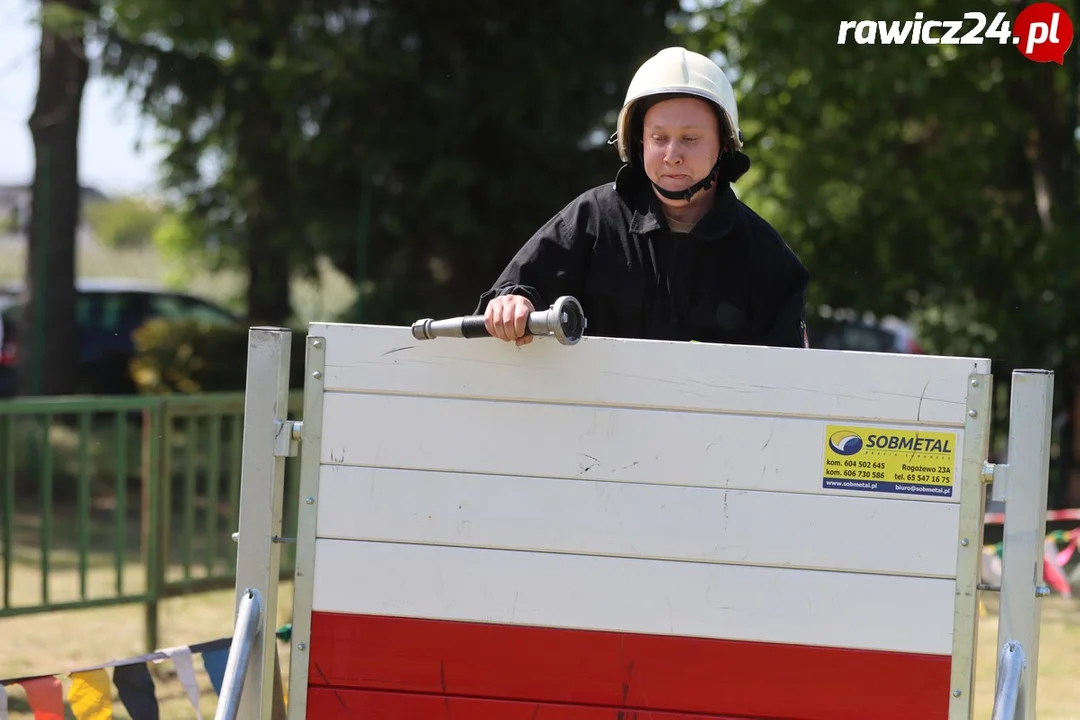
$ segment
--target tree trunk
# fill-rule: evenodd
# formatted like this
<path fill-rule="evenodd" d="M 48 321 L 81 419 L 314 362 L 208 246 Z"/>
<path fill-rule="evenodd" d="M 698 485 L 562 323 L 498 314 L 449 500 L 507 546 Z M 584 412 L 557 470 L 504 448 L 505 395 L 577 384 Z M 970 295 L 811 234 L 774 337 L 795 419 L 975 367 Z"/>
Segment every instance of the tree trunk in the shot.
<path fill-rule="evenodd" d="M 256 66 L 247 68 L 249 107 L 257 107 L 261 110 L 247 119 L 237 139 L 237 163 L 248 177 L 260 178 L 258 184 L 246 184 L 239 194 L 239 203 L 246 217 L 245 225 L 247 258 L 249 272 L 247 297 L 248 317 L 252 325 L 285 325 L 292 313 L 290 294 L 290 245 L 297 240 L 292 235 L 294 214 L 292 210 L 290 163 L 283 139 L 285 123 L 276 101 L 266 90 L 265 69 L 273 57 L 272 28 L 265 25 L 247 50 L 257 61 Z"/>
<path fill-rule="evenodd" d="M 248 250 L 249 280 L 247 298 L 248 315 L 251 325 L 284 325 L 291 314 L 290 289 L 290 277 L 287 254 L 281 246 L 270 241 L 260 248 L 257 238 L 266 236 L 261 234 L 262 224 L 254 221 L 247 231 L 252 233 Z M 269 227 L 268 232 L 280 232 L 280 229 Z"/>
<path fill-rule="evenodd" d="M 76 384 L 78 353 L 74 291 L 76 235 L 80 213 L 80 188 L 78 168 L 78 143 L 81 102 L 88 74 L 83 32 L 61 32 L 44 23 L 42 31 L 39 59 L 39 86 L 35 105 L 29 124 L 35 148 L 35 177 L 31 202 L 26 275 L 27 300 L 20 330 L 20 380 L 24 394 L 63 394 L 73 392 Z M 60 5 L 78 12 L 90 12 L 93 0 L 55 0 L 45 4 Z"/>

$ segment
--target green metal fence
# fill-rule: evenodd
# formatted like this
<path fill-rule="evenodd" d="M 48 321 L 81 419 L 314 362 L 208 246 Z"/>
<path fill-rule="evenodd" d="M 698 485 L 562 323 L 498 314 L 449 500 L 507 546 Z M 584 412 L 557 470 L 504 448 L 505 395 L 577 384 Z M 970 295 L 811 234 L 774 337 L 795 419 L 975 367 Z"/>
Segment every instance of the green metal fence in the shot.
<path fill-rule="evenodd" d="M 244 394 L 240 393 L 183 396 L 91 397 L 38 398 L 0 402 L 0 485 L 2 561 L 0 617 L 136 602 L 145 606 L 147 651 L 158 648 L 158 606 L 162 598 L 233 586 L 236 550 L 231 536 L 237 529 Z M 286 464 L 286 498 L 294 498 L 298 480 L 299 456 Z M 295 500 L 285 503 L 282 532 L 287 538 L 295 535 Z M 295 545 L 282 547 L 282 576 L 291 576 Z M 302 393 L 290 394 L 290 417 L 300 419 Z"/>

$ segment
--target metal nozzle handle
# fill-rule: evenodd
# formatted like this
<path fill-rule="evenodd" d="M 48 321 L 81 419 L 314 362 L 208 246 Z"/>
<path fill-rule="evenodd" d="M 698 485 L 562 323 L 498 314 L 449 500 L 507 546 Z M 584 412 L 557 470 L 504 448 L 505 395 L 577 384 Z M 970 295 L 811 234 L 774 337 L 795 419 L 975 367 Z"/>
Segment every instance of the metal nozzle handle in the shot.
<path fill-rule="evenodd" d="M 527 318 L 525 334 L 530 335 L 553 335 L 562 345 L 575 345 L 582 337 L 587 324 L 581 305 L 576 299 L 570 296 L 564 296 L 557 299 L 549 310 L 531 312 Z M 439 320 L 427 319 L 417 320 L 412 326 L 412 335 L 418 340 L 428 340 L 441 337 L 476 338 L 490 336 L 485 326 L 483 315 L 471 315 Z"/>

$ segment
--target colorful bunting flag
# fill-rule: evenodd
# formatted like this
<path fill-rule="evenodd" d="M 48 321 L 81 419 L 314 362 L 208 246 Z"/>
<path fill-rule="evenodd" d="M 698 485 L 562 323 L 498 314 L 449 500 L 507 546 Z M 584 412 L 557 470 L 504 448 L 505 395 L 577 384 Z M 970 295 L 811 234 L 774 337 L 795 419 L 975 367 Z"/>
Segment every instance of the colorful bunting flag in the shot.
<path fill-rule="evenodd" d="M 59 678 L 52 676 L 22 680 L 19 684 L 24 688 L 27 695 L 27 699 L 34 714 L 34 720 L 65 720 L 62 683 Z"/>
<path fill-rule="evenodd" d="M 105 669 L 77 672 L 71 674 L 72 682 L 68 692 L 68 701 L 76 720 L 112 720 L 113 717 L 109 675 Z"/>
<path fill-rule="evenodd" d="M 199 688 L 192 655 L 200 654 L 215 692 L 220 695 L 232 638 L 222 638 L 205 643 L 170 648 L 138 657 L 116 660 L 94 666 L 75 669 L 62 674 L 2 679 L 0 683 L 0 720 L 9 719 L 7 685 L 22 685 L 35 720 L 65 720 L 65 701 L 62 675 L 70 676 L 71 682 L 67 697 L 67 703 L 75 720 L 113 720 L 113 704 L 108 670 L 112 669 L 111 685 L 116 687 L 118 697 L 132 720 L 159 720 L 160 713 L 155 685 L 147 663 L 171 660 L 198 719 L 202 720 Z"/>
<path fill-rule="evenodd" d="M 119 665 L 114 669 L 113 678 L 113 683 L 117 689 L 118 695 L 126 710 L 133 720 L 159 720 L 159 707 L 156 696 L 154 684 L 147 665 L 143 663 Z"/>
<path fill-rule="evenodd" d="M 199 689 L 195 674 L 190 646 L 168 648 L 164 652 L 173 662 L 178 679 L 185 690 L 194 709 L 198 720 L 203 720 L 199 705 Z"/>
<path fill-rule="evenodd" d="M 203 664 L 216 694 L 220 696 L 222 689 L 224 672 L 226 667 L 229 653 L 229 648 L 223 648 L 204 652 L 202 655 Z"/>

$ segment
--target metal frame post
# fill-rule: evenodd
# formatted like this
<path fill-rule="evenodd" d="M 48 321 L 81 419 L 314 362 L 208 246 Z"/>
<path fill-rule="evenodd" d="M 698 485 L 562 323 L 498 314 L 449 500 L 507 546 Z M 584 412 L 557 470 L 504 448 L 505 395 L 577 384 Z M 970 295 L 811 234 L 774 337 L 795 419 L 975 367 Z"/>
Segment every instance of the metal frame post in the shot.
<path fill-rule="evenodd" d="M 1001 596 L 997 644 L 999 648 L 1019 646 L 1025 660 L 1016 700 L 1016 719 L 1035 720 L 1041 612 L 1039 598 L 1046 593 L 1042 581 L 1049 473 L 1054 377 L 1052 371 L 1024 369 L 1013 371 L 1011 384 L 1007 465 L 994 468 L 993 498 L 1005 502 Z M 1017 669 L 998 666 L 999 684 L 1003 672 Z"/>
<path fill-rule="evenodd" d="M 236 622 L 244 622 L 239 615 L 245 595 L 252 589 L 261 596 L 261 616 L 247 669 L 243 677 L 238 717 L 262 720 L 272 716 L 276 644 L 274 628 L 277 610 L 284 479 L 286 458 L 295 448 L 293 424 L 287 419 L 291 341 L 291 332 L 288 328 L 252 327 L 249 331 L 247 370 L 243 424 L 242 459 L 236 573 Z M 232 647 L 230 654 L 240 652 L 240 648 Z"/>
<path fill-rule="evenodd" d="M 314 582 L 315 551 L 319 502 L 319 485 L 321 462 L 326 345 L 325 337 L 309 335 L 306 342 L 303 442 L 307 451 L 301 457 L 294 583 L 292 641 L 290 656 L 288 720 L 305 720 L 307 716 L 307 699 L 310 661 L 311 613 Z"/>
<path fill-rule="evenodd" d="M 986 490 L 982 471 L 989 450 L 993 377 L 991 373 L 972 373 L 968 378 L 967 397 L 963 436 L 963 445 L 958 487 L 960 498 L 958 533 L 956 539 L 956 581 L 954 603 L 952 655 L 948 703 L 950 719 L 971 718 L 975 682 L 974 671 L 978 640 L 978 577 L 983 534 Z"/>

